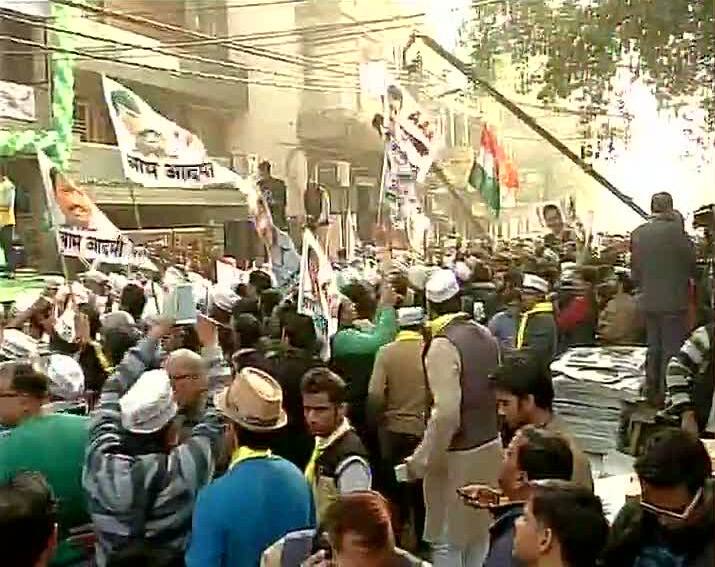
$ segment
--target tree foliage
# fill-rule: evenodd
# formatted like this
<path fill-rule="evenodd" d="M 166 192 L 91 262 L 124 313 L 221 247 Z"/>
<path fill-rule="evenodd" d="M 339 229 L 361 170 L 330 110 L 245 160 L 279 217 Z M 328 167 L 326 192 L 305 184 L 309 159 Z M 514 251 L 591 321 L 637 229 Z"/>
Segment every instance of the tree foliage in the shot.
<path fill-rule="evenodd" d="M 468 33 L 475 69 L 484 77 L 494 76 L 495 55 L 509 54 L 520 71 L 519 91 L 536 92 L 545 103 L 575 95 L 589 112 L 605 111 L 614 76 L 619 66 L 627 65 L 635 75 L 652 84 L 658 101 L 665 106 L 676 106 L 689 97 L 696 97 L 708 114 L 708 128 L 715 131 L 715 0 L 605 0 L 586 2 L 578 0 L 506 0 L 501 3 L 475 4 L 476 13 Z M 544 56 L 545 64 L 537 73 L 527 64 L 537 56 Z"/>

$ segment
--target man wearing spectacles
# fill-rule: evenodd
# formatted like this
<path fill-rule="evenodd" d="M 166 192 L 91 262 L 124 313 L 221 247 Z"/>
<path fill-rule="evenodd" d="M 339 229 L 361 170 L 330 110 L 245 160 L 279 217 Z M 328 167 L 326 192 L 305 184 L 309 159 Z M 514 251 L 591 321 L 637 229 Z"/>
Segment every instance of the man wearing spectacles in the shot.
<path fill-rule="evenodd" d="M 180 441 L 182 442 L 190 437 L 193 429 L 203 418 L 206 409 L 207 395 L 209 387 L 208 370 L 205 362 L 199 354 L 187 349 L 179 349 L 174 351 L 168 356 L 165 366 L 179 411 L 177 417 L 180 422 Z"/>
<path fill-rule="evenodd" d="M 0 435 L 16 426 L 25 419 L 39 415 L 43 406 L 49 399 L 49 385 L 47 377 L 43 374 L 34 371 L 31 365 L 22 365 L 22 371 L 17 373 L 17 367 L 11 363 L 5 363 L 0 370 Z"/>
<path fill-rule="evenodd" d="M 636 460 L 635 469 L 640 481 L 642 494 L 640 504 L 627 503 L 614 522 L 611 539 L 603 564 L 614 567 L 657 565 L 680 567 L 710 567 L 715 564 L 715 512 L 713 496 L 712 465 L 707 452 L 701 441 L 687 432 L 676 429 L 668 429 L 654 436 L 643 455 Z"/>
<path fill-rule="evenodd" d="M 86 417 L 64 413 L 54 413 L 45 405 L 51 397 L 60 399 L 61 385 L 67 385 L 71 379 L 54 359 L 50 366 L 50 372 L 54 379 L 52 383 L 47 375 L 34 365 L 24 361 L 10 362 L 0 365 L 0 424 L 10 427 L 5 433 L 0 435 L 0 483 L 7 482 L 22 471 L 35 471 L 44 477 L 57 498 L 58 547 L 55 560 L 57 565 L 69 565 L 86 560 L 86 549 L 72 540 L 71 533 L 89 523 L 85 497 L 81 483 L 84 454 L 88 441 L 88 421 Z M 18 564 L 4 556 L 0 563 L 6 565 Z M 0 518 L 4 511 L 0 504 Z"/>

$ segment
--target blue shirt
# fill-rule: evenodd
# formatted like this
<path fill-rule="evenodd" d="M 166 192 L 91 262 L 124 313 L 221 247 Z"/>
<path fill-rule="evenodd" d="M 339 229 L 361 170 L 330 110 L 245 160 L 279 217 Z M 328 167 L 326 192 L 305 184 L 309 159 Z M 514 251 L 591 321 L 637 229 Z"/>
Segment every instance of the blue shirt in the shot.
<path fill-rule="evenodd" d="M 505 310 L 494 315 L 487 325 L 492 334 L 498 341 L 502 348 L 515 349 L 515 340 L 517 332 L 517 320 L 509 310 Z"/>
<path fill-rule="evenodd" d="M 490 546 L 488 554 L 482 567 L 520 567 L 524 564 L 513 556 L 513 551 L 515 531 L 515 522 L 523 513 L 523 506 L 519 504 L 507 506 L 498 511 L 498 515 L 490 529 Z"/>
<path fill-rule="evenodd" d="M 240 462 L 221 477 L 203 489 L 199 494 L 194 513 L 191 540 L 185 557 L 186 567 L 258 567 L 263 551 L 290 532 L 315 527 L 315 514 L 312 493 L 301 471 L 291 463 L 278 457 L 248 459 Z"/>

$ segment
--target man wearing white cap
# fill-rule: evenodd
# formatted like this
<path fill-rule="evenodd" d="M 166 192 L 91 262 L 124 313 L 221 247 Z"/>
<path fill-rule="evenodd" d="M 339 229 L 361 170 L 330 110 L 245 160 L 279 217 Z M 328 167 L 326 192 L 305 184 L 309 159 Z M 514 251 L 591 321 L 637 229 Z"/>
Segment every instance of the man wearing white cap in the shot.
<path fill-rule="evenodd" d="M 100 314 L 105 312 L 105 308 L 108 302 L 108 297 L 111 286 L 109 276 L 98 270 L 90 270 L 80 275 L 80 280 L 86 288 L 92 295 L 91 299 Z"/>
<path fill-rule="evenodd" d="M 187 441 L 178 445 L 178 427 L 174 419 L 177 411 L 169 376 L 165 370 L 148 370 L 156 360 L 159 340 L 171 330 L 171 323 L 161 321 L 152 327 L 146 337 L 128 351 L 115 373 L 105 382 L 97 408 L 92 415 L 83 481 L 97 538 L 97 565 L 104 567 L 114 551 L 144 542 L 177 555 L 183 553 L 191 529 L 191 513 L 198 490 L 210 480 L 222 433 L 221 421 L 213 405 L 209 404 L 201 422 L 195 428 Z"/>
<path fill-rule="evenodd" d="M 431 312 L 436 318 L 430 322 L 431 341 L 427 347 L 425 359 L 427 382 L 433 403 L 423 440 L 406 463 L 396 468 L 398 480 L 424 478 L 426 512 L 425 540 L 434 545 L 433 563 L 437 566 L 481 566 L 488 550 L 490 517 L 487 512 L 468 508 L 458 498 L 457 489 L 465 484 L 474 483 L 493 485 L 497 482 L 501 461 L 501 444 L 498 433 L 496 398 L 489 376 L 498 367 L 499 353 L 497 342 L 486 328 L 472 321 L 469 315 L 461 312 L 460 288 L 453 271 L 444 269 L 433 273 L 426 285 L 426 295 Z"/>
<path fill-rule="evenodd" d="M 215 404 L 227 421 L 226 443 L 231 462 L 227 473 L 201 491 L 195 507 L 191 541 L 185 557 L 187 567 L 201 567 L 225 565 L 235 567 L 255 567 L 259 563 L 262 551 L 289 532 L 315 527 L 315 514 L 311 492 L 301 472 L 290 462 L 272 454 L 270 448 L 277 432 L 287 424 L 288 418 L 282 406 L 283 397 L 280 385 L 266 372 L 250 367 L 241 370 L 232 383 L 216 396 Z"/>
<path fill-rule="evenodd" d="M 422 357 L 424 346 L 423 330 L 425 321 L 424 310 L 419 307 L 404 307 L 397 310 L 398 323 L 400 330 L 393 342 L 382 347 L 377 353 L 368 391 L 368 417 L 371 428 L 378 432 L 381 456 L 391 470 L 413 452 L 422 439 L 425 427 L 425 416 L 428 405 L 428 396 L 425 373 Z M 397 524 L 397 533 L 401 533 L 399 523 L 413 516 L 416 536 L 421 540 L 424 524 L 424 506 L 421 481 L 406 487 L 397 485 L 393 476 L 389 479 L 390 485 L 384 493 L 390 500 L 399 506 L 400 517 Z"/>
<path fill-rule="evenodd" d="M 541 364 L 548 366 L 557 352 L 558 340 L 558 332 L 555 320 L 552 302 L 545 300 L 549 290 L 549 284 L 543 279 L 533 274 L 526 273 L 523 278 L 522 289 L 522 313 L 517 330 L 516 345 L 517 350 L 528 349 Z"/>
<path fill-rule="evenodd" d="M 80 364 L 72 357 L 61 354 L 54 354 L 49 357 L 47 368 L 47 372 L 49 379 L 49 385 L 50 403 L 44 406 L 44 411 L 70 413 L 82 415 L 87 413 L 87 406 L 83 397 L 85 389 L 85 376 Z"/>

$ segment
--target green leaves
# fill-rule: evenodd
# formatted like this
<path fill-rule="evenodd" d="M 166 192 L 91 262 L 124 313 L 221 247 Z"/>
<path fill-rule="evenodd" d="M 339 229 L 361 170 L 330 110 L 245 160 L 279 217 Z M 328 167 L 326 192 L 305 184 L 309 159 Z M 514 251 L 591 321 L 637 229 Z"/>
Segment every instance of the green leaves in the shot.
<path fill-rule="evenodd" d="M 634 73 L 653 83 L 659 100 L 666 105 L 681 97 L 696 96 L 709 114 L 710 128 L 715 130 L 715 105 L 711 94 L 715 86 L 715 25 L 713 0 L 604 0 L 588 3 L 581 0 L 563 0 L 560 4 L 551 0 L 508 0 L 503 3 L 477 7 L 473 25 L 467 36 L 477 72 L 486 79 L 494 78 L 494 58 L 502 53 L 508 53 L 518 69 L 524 70 L 537 56 L 546 56 L 542 73 L 522 75 L 518 90 L 537 92 L 544 103 L 582 92 L 584 105 L 604 110 L 612 79 L 619 65 L 628 65 Z"/>

